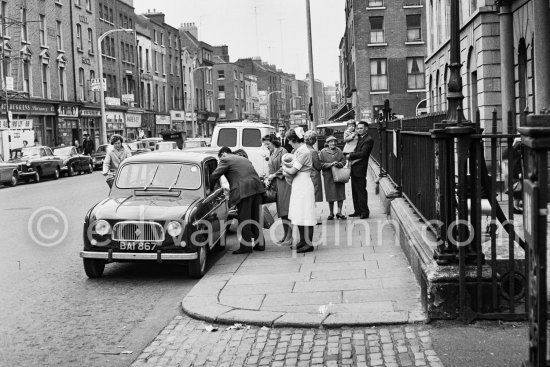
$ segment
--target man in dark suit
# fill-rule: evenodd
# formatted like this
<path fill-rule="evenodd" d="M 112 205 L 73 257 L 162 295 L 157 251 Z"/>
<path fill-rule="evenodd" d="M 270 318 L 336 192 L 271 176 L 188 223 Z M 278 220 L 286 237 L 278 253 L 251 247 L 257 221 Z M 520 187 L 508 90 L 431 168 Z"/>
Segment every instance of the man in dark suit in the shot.
<path fill-rule="evenodd" d="M 230 188 L 229 207 L 237 205 L 239 226 L 243 224 L 241 232 L 242 238 L 239 250 L 233 252 L 233 254 L 240 254 L 252 252 L 252 240 L 258 244 L 253 247 L 254 250 L 265 251 L 265 246 L 261 237 L 260 222 L 260 217 L 263 193 L 265 192 L 265 186 L 250 161 L 246 158 L 235 154 L 227 147 L 222 147 L 219 151 L 218 155 L 219 159 L 219 165 L 211 175 L 210 180 L 212 184 L 216 183 L 223 174 L 229 182 Z"/>
<path fill-rule="evenodd" d="M 291 153 L 293 149 L 293 148 L 290 143 L 290 141 L 286 138 L 286 134 L 285 127 L 281 125 L 278 129 L 279 129 L 279 137 L 281 141 L 281 146 L 289 153 Z"/>
<path fill-rule="evenodd" d="M 369 159 L 374 143 L 373 139 L 367 134 L 368 126 L 365 121 L 361 121 L 357 124 L 356 131 L 359 137 L 355 150 L 348 155 L 348 159 L 352 161 L 351 172 L 351 179 L 353 203 L 355 212 L 348 216 L 353 217 L 360 217 L 360 219 L 365 219 L 369 217 L 370 213 L 368 206 L 368 195 L 366 187 L 366 179 Z"/>

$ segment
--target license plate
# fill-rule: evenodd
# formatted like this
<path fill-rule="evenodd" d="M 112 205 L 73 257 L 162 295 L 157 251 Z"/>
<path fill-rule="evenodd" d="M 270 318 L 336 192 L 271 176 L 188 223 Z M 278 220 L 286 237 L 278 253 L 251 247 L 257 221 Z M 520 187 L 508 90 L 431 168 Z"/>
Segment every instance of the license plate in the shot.
<path fill-rule="evenodd" d="M 152 251 L 156 248 L 157 244 L 157 243 L 153 242 L 131 241 L 120 241 L 119 246 L 120 250 L 139 251 Z"/>

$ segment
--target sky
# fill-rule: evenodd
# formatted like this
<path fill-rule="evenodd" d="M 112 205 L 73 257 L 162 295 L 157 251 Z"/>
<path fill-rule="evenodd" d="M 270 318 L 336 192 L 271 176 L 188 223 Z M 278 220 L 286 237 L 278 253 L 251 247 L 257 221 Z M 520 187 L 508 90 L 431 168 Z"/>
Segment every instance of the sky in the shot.
<path fill-rule="evenodd" d="M 166 14 L 165 23 L 177 28 L 183 23 L 193 22 L 199 27 L 199 39 L 213 46 L 229 45 L 230 62 L 240 58 L 261 56 L 262 60 L 274 64 L 285 72 L 295 74 L 297 79 L 304 79 L 309 69 L 308 62 L 306 8 L 306 0 L 134 0 L 135 11 L 139 14 L 155 10 Z M 314 68 L 314 76 L 328 85 L 334 85 L 339 79 L 338 64 L 339 44 L 345 30 L 345 0 L 310 0 L 311 10 Z"/>

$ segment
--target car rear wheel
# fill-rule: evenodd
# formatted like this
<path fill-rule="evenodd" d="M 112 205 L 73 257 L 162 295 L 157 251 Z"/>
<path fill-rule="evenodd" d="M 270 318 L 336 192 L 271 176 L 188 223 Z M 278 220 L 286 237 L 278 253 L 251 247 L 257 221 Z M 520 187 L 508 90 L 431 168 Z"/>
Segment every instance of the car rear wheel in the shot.
<path fill-rule="evenodd" d="M 68 168 L 68 174 L 66 174 L 70 177 L 76 176 L 75 175 L 75 171 L 74 166 L 70 165 Z"/>
<path fill-rule="evenodd" d="M 84 268 L 86 275 L 90 278 L 98 278 L 102 276 L 104 271 L 105 266 L 105 262 L 104 260 L 85 258 L 83 260 Z"/>
<path fill-rule="evenodd" d="M 9 186 L 13 187 L 17 185 L 18 183 L 18 178 L 17 173 L 14 172 L 12 175 L 12 178 L 11 176 L 10 181 L 4 183 L 5 186 Z"/>
<path fill-rule="evenodd" d="M 60 169 L 57 167 L 55 170 L 53 177 L 54 181 L 55 180 L 59 179 L 60 175 Z"/>
<path fill-rule="evenodd" d="M 36 171 L 34 176 L 33 179 L 35 183 L 39 183 L 41 180 L 41 176 L 39 172 L 37 171 Z"/>
<path fill-rule="evenodd" d="M 199 247 L 197 251 L 198 256 L 197 259 L 191 260 L 189 263 L 189 275 L 193 278 L 197 279 L 202 277 L 206 273 L 207 253 L 207 245 Z"/>
<path fill-rule="evenodd" d="M 90 164 L 89 162 L 87 172 L 88 173 L 90 174 L 93 173 L 94 168 L 91 162 Z"/>

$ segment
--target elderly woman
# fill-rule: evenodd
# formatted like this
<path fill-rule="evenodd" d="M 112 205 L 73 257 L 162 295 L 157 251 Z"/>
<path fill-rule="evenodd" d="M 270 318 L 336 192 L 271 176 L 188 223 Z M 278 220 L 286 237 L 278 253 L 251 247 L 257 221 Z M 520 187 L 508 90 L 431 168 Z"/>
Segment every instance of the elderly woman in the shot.
<path fill-rule="evenodd" d="M 298 254 L 313 251 L 313 229 L 317 222 L 316 217 L 314 188 L 310 173 L 313 168 L 313 164 L 311 154 L 304 141 L 304 130 L 300 127 L 288 131 L 286 135 L 294 151 L 295 158 L 292 168 L 283 167 L 283 171 L 285 175 L 293 176 L 289 209 L 289 218 L 292 224 L 297 226 L 300 234 L 300 240 L 297 249 Z"/>
<path fill-rule="evenodd" d="M 313 182 L 315 194 L 315 202 L 323 202 L 323 194 L 322 189 L 321 174 L 322 164 L 321 164 L 318 151 L 314 147 L 314 145 L 317 141 L 317 133 L 313 130 L 309 130 L 304 134 L 304 139 L 305 143 L 311 154 L 313 166 L 311 172 L 311 178 Z"/>
<path fill-rule="evenodd" d="M 334 219 L 334 202 L 336 201 L 338 205 L 338 213 L 336 214 L 336 218 L 341 219 L 347 219 L 342 213 L 343 202 L 345 199 L 345 183 L 335 183 L 332 174 L 332 167 L 343 168 L 346 163 L 346 159 L 341 149 L 336 146 L 337 138 L 330 136 L 326 140 L 328 147 L 322 149 L 320 156 L 320 160 L 322 164 L 323 176 L 325 191 L 325 197 L 329 204 L 330 215 L 326 218 L 330 220 Z"/>
<path fill-rule="evenodd" d="M 283 239 L 276 244 L 281 245 L 292 245 L 292 229 L 288 217 L 289 206 L 291 190 L 291 187 L 284 178 L 281 162 L 283 155 L 287 153 L 286 149 L 282 147 L 280 141 L 274 133 L 263 137 L 262 141 L 265 147 L 269 150 L 270 154 L 268 164 L 269 170 L 269 174 L 267 178 L 267 186 L 271 185 L 275 185 L 274 187 L 277 192 L 277 214 L 282 219 L 284 232 Z"/>

